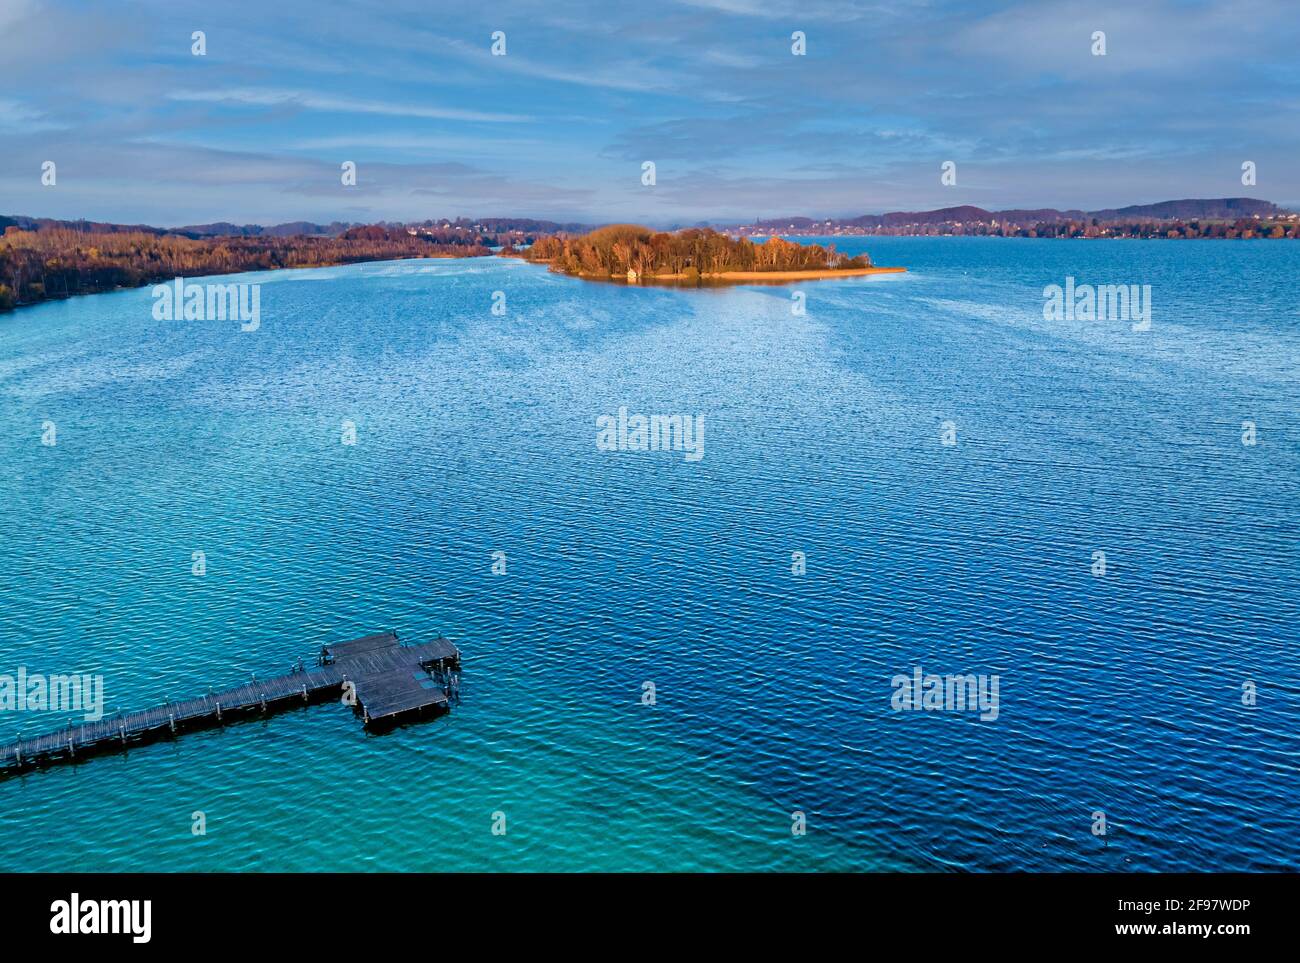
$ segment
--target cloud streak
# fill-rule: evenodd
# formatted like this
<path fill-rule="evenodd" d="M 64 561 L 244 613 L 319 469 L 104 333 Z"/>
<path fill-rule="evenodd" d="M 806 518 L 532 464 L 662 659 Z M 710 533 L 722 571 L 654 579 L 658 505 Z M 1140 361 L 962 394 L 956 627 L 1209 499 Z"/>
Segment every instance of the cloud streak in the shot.
<path fill-rule="evenodd" d="M 301 109 L 335 113 L 377 114 L 385 116 L 492 123 L 511 123 L 526 122 L 533 119 L 524 115 L 488 112 L 326 95 L 300 91 L 251 88 L 235 88 L 222 90 L 202 90 L 174 91 L 168 95 L 170 99 L 185 102 L 199 102 L 260 107 L 293 107 Z"/>

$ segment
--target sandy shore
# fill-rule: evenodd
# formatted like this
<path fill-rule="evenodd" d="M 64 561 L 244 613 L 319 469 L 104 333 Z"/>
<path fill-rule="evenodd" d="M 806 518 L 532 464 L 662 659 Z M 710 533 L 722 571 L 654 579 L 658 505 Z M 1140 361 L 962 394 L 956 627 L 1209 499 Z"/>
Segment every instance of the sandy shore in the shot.
<path fill-rule="evenodd" d="M 712 272 L 699 275 L 703 279 L 713 281 L 787 281 L 840 278 L 889 273 L 899 273 L 908 270 L 903 267 L 871 267 L 851 269 L 827 269 L 783 271 Z M 645 280 L 685 280 L 686 275 L 679 273 L 650 275 L 646 276 Z"/>
<path fill-rule="evenodd" d="M 831 279 L 907 272 L 906 267 L 872 267 L 852 269 L 825 269 L 782 271 L 758 271 L 712 272 L 699 275 L 698 280 L 709 284 L 726 283 L 752 283 L 756 282 L 779 283 L 807 280 Z M 557 272 L 567 276 L 588 280 L 632 283 L 685 282 L 689 279 L 685 273 L 668 273 L 642 276 L 635 282 L 629 280 L 623 274 L 600 275 Z M 550 262 L 537 260 L 525 263 L 543 264 Z"/>

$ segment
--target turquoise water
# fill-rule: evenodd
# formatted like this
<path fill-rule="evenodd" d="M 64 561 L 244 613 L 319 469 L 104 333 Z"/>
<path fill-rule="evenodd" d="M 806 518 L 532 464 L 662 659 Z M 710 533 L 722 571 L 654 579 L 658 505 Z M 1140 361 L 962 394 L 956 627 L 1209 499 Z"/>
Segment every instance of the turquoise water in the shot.
<path fill-rule="evenodd" d="M 906 276 L 700 291 L 587 284 L 506 259 L 400 262 L 237 277 L 261 284 L 261 329 L 245 334 L 232 322 L 155 322 L 148 289 L 75 299 L 0 316 L 0 497 L 0 671 L 103 673 L 108 707 L 136 708 L 285 669 L 320 645 L 395 625 L 408 640 L 443 631 L 465 651 L 463 703 L 448 717 L 373 737 L 341 706 L 323 705 L 0 782 L 0 869 L 9 870 L 1007 870 L 1185 870 L 1299 868 L 1300 682 L 1296 592 L 1300 245 L 1283 242 L 1099 242 L 878 238 L 839 243 L 912 270 Z M 1151 330 L 1116 321 L 1043 321 L 1043 288 L 1073 275 L 1081 283 L 1152 284 Z M 999 675 L 1000 715 L 891 711 L 892 676 L 924 671 Z M 597 449 L 595 418 L 618 411 L 705 415 L 705 456 Z M 4 738 L 59 726 L 70 714 L 0 713 Z M 1106 845 L 1090 832 L 1094 810 L 1107 813 Z M 807 314 L 791 313 L 791 289 L 807 292 Z M 1242 421 L 1258 424 L 1258 445 L 1242 445 Z M 356 422 L 357 444 L 340 444 L 342 421 Z M 807 814 L 807 836 L 791 835 L 794 810 Z M 57 445 L 40 445 L 44 421 L 56 423 Z M 193 812 L 206 814 L 207 836 L 191 835 Z M 1096 550 L 1107 553 L 1106 577 L 1091 575 Z M 492 315 L 492 292 L 505 291 L 507 314 Z M 193 551 L 206 553 L 206 575 L 191 575 Z M 1244 681 L 1257 684 L 1258 704 L 1242 705 Z M 640 704 L 644 682 L 656 684 L 657 705 Z M 506 575 L 492 574 L 493 552 L 506 552 Z M 791 574 L 794 551 L 806 553 L 807 573 Z"/>

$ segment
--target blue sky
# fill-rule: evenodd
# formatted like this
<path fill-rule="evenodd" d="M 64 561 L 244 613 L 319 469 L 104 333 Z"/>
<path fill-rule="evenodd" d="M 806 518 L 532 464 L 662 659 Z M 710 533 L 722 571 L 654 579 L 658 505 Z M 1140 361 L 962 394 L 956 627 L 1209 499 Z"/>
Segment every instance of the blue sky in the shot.
<path fill-rule="evenodd" d="M 338 3 L 325 0 L 115 2 L 0 0 L 0 213 L 151 223 L 419 220 L 430 217 L 517 215 L 586 221 L 639 220 L 659 225 L 793 215 L 831 216 L 952 206 L 1097 208 L 1183 197 L 1251 196 L 1300 205 L 1300 11 L 1293 0 L 1094 2 L 827 2 L 823 0 L 662 0 L 654 2 Z M 344 160 L 358 164 L 357 186 L 339 183 Z M 41 186 L 41 163 L 57 163 L 57 185 Z M 1256 162 L 1258 185 L 1242 186 L 1241 163 Z M 940 165 L 957 163 L 957 186 L 940 184 Z M 207 56 L 191 55 L 191 33 L 206 32 Z M 791 33 L 806 34 L 807 55 L 791 55 Z M 491 34 L 506 34 L 506 56 L 491 55 Z M 656 185 L 641 184 L 642 162 L 656 163 Z M 1106 57 L 1090 52 L 1096 30 L 1106 32 Z"/>

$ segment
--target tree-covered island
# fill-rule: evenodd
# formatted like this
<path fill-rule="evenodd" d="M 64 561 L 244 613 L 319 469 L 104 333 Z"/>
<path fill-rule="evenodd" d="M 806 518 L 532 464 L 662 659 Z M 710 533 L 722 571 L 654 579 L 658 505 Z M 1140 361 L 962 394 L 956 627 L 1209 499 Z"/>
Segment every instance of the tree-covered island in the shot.
<path fill-rule="evenodd" d="M 828 246 L 796 244 L 774 236 L 761 243 L 699 227 L 673 233 L 659 232 L 634 224 L 609 225 L 576 237 L 550 236 L 539 238 L 522 256 L 529 261 L 549 264 L 552 271 L 589 279 L 616 279 L 632 281 L 665 281 L 681 283 L 779 281 L 852 276 L 901 271 L 905 269 L 874 267 L 868 255 L 847 256 Z"/>

